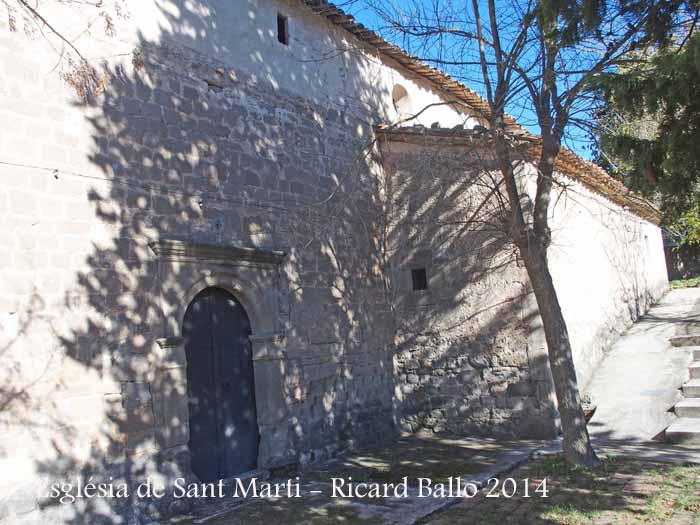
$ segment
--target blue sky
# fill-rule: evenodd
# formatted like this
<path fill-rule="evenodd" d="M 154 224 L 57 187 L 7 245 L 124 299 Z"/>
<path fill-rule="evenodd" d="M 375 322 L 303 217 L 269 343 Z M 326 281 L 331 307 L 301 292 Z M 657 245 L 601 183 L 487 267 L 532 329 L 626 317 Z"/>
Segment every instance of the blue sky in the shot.
<path fill-rule="evenodd" d="M 413 54 L 422 55 L 415 50 L 421 44 L 418 38 L 413 41 L 409 38 L 397 38 L 383 30 L 385 23 L 368 4 L 366 0 L 337 0 L 336 5 L 355 17 L 358 21 L 381 35 L 392 43 L 400 46 Z M 447 66 L 437 66 L 442 70 L 456 78 L 481 95 L 485 96 L 483 82 L 478 81 L 481 77 L 480 66 L 458 66 L 458 69 Z M 527 103 L 510 104 L 507 111 L 514 116 L 523 126 L 533 133 L 539 134 L 539 129 L 536 123 L 534 112 L 529 108 Z M 586 147 L 590 144 L 582 131 L 577 129 L 569 129 L 565 145 L 586 159 L 591 159 L 591 154 Z M 420 0 L 416 2 L 427 7 L 433 4 L 432 0 Z M 400 5 L 407 5 L 400 0 L 393 0 Z M 469 81 L 468 78 L 474 78 L 474 81 Z"/>

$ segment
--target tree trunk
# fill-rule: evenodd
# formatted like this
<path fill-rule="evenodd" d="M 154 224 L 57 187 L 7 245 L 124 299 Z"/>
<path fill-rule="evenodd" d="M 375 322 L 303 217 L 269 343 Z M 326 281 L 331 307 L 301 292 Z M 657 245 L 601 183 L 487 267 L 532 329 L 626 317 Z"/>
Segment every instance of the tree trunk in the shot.
<path fill-rule="evenodd" d="M 538 244 L 536 240 L 530 238 L 530 242 L 525 246 L 521 246 L 520 250 L 531 282 L 543 323 L 549 358 L 563 431 L 563 450 L 565 459 L 572 464 L 594 467 L 600 463 L 591 445 L 584 414 L 581 403 L 567 326 L 563 316 L 551 275 L 549 271 L 545 244 Z"/>
<path fill-rule="evenodd" d="M 569 463 L 590 467 L 598 466 L 599 461 L 591 445 L 582 408 L 568 332 L 548 265 L 547 252 L 551 237 L 548 222 L 549 199 L 554 169 L 554 160 L 558 151 L 558 143 L 550 141 L 551 135 L 545 140 L 540 163 L 535 208 L 533 212 L 533 225 L 529 226 L 525 221 L 509 146 L 504 141 L 501 134 L 497 134 L 495 142 L 496 153 L 504 179 L 511 208 L 510 226 L 511 237 L 523 258 L 536 299 L 543 325 L 552 375 L 562 424 L 564 456 Z"/>

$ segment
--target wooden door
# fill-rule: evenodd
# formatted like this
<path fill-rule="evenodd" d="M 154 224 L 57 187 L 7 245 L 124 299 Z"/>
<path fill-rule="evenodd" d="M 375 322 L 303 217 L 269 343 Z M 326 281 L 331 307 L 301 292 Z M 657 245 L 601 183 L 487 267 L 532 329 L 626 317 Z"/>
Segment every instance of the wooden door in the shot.
<path fill-rule="evenodd" d="M 189 445 L 193 472 L 204 482 L 230 477 L 256 468 L 259 438 L 256 415 L 252 354 L 248 337 L 251 332 L 249 320 L 241 304 L 230 294 L 221 288 L 212 287 L 204 290 L 196 296 L 186 311 L 183 328 L 187 361 L 187 373 L 190 437 Z"/>

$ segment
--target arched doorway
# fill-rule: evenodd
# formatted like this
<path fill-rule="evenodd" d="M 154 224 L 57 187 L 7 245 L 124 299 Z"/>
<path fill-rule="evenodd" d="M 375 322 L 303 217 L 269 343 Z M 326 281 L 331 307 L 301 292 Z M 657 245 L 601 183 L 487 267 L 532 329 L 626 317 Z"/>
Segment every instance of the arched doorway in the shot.
<path fill-rule="evenodd" d="M 209 287 L 200 292 L 192 301 L 185 312 L 183 327 L 186 354 L 190 437 L 189 445 L 193 472 L 203 481 L 211 481 L 229 477 L 254 469 L 257 465 L 259 435 L 257 424 L 252 355 L 249 337 L 251 330 L 249 319 L 243 307 L 233 295 L 219 287 Z"/>

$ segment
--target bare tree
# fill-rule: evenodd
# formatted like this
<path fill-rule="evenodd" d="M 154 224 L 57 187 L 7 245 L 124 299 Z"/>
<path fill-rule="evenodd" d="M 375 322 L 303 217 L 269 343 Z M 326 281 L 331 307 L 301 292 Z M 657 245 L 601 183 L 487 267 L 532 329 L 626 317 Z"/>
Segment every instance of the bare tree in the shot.
<path fill-rule="evenodd" d="M 565 140 L 590 119 L 593 108 L 586 88 L 595 75 L 612 70 L 635 51 L 648 46 L 662 44 L 684 21 L 684 15 L 693 16 L 696 8 L 684 2 L 670 1 L 637 3 L 592 1 L 578 2 L 472 0 L 471 4 L 447 0 L 412 1 L 400 3 L 389 0 L 368 0 L 368 4 L 386 25 L 379 30 L 426 62 L 437 65 L 469 85 L 479 84 L 489 109 L 479 115 L 493 141 L 507 209 L 504 226 L 525 264 L 542 319 L 563 431 L 564 455 L 570 463 L 592 467 L 599 463 L 590 441 L 581 402 L 568 331 L 548 264 L 548 249 L 552 241 L 549 221 L 555 187 L 559 182 L 555 168 Z M 534 195 L 527 195 L 521 173 L 523 151 L 528 151 L 537 169 Z M 539 136 L 533 135 L 518 124 L 507 112 L 518 112 L 522 122 L 539 131 Z"/>

